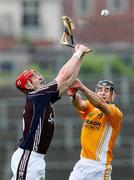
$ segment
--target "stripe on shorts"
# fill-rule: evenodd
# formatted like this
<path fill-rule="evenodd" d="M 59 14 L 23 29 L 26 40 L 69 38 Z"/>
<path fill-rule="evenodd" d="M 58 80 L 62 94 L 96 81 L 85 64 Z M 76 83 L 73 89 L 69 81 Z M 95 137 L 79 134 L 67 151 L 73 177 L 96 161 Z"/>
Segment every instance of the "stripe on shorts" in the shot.
<path fill-rule="evenodd" d="M 30 157 L 31 151 L 27 150 L 24 150 L 24 151 L 20 160 L 17 171 L 17 179 L 15 180 L 25 180 L 26 179 L 26 175 L 28 163 Z"/>

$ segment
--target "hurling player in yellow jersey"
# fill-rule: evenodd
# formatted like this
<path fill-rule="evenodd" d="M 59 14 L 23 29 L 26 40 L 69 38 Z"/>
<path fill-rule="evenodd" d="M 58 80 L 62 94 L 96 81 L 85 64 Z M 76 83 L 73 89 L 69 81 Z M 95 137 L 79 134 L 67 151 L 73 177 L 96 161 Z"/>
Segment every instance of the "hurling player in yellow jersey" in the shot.
<path fill-rule="evenodd" d="M 115 88 L 113 82 L 106 80 L 99 81 L 95 88 L 95 92 L 86 87 L 81 81 L 77 79 L 73 85 L 69 89 L 67 94 L 71 96 L 72 102 L 74 106 L 78 112 L 80 116 L 83 121 L 83 124 L 81 134 L 81 144 L 82 148 L 81 150 L 80 159 L 75 165 L 70 175 L 69 180 L 110 180 L 111 176 L 112 166 L 111 168 L 112 154 L 113 148 L 117 137 L 120 131 L 122 123 L 122 112 L 117 108 L 113 102 L 115 95 Z M 76 91 L 80 90 L 83 95 L 86 96 L 87 100 L 83 100 L 82 96 Z"/>

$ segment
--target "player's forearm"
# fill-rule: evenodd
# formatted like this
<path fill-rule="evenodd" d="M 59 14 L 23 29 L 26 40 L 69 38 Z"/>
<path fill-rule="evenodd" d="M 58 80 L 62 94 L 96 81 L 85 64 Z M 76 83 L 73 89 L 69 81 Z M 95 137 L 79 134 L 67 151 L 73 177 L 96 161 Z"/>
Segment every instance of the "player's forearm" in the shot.
<path fill-rule="evenodd" d="M 101 108 L 102 104 L 105 103 L 102 98 L 100 98 L 97 94 L 86 87 L 87 86 L 82 85 L 81 89 L 80 89 L 88 99 L 92 105 L 98 108 Z"/>
<path fill-rule="evenodd" d="M 86 53 L 90 52 L 91 50 L 85 46 L 83 45 L 76 45 L 75 49 L 76 51 L 68 62 L 63 66 L 58 74 L 58 76 L 56 78 L 58 84 L 59 94 L 62 95 L 69 87 L 74 82 L 78 75 L 80 68 L 82 60 L 82 56 Z"/>
<path fill-rule="evenodd" d="M 71 82 L 69 82 L 70 84 L 74 81 L 78 74 L 80 68 L 82 57 L 85 53 L 87 53 L 91 51 L 92 50 L 83 45 L 79 45 L 79 44 L 75 46 L 75 52 L 72 57 L 61 69 L 56 79 L 60 79 L 61 82 L 62 80 L 62 82 L 70 79 Z"/>
<path fill-rule="evenodd" d="M 87 105 L 85 101 L 84 101 L 79 93 L 77 93 L 73 96 L 69 98 L 71 98 L 71 101 L 73 105 L 75 108 L 80 110 L 81 111 L 85 111 L 83 110 L 87 109 Z"/>
<path fill-rule="evenodd" d="M 79 94 L 78 93 L 74 94 L 76 95 L 70 96 L 70 99 L 74 107 L 79 108 L 80 102 L 80 98 L 81 98 Z"/>
<path fill-rule="evenodd" d="M 68 79 L 68 82 L 71 86 L 71 84 L 76 78 L 78 74 L 81 64 L 81 57 L 83 53 L 79 50 L 77 50 L 67 63 L 62 67 L 57 77 L 61 77 L 63 81 L 67 81 Z"/>
<path fill-rule="evenodd" d="M 81 63 L 81 59 L 74 56 L 72 56 L 72 58 L 63 66 L 58 75 L 56 78 L 56 79 L 58 83 L 59 94 L 60 96 L 64 94 L 65 92 L 72 84 L 74 82 L 78 75 L 80 69 Z"/>

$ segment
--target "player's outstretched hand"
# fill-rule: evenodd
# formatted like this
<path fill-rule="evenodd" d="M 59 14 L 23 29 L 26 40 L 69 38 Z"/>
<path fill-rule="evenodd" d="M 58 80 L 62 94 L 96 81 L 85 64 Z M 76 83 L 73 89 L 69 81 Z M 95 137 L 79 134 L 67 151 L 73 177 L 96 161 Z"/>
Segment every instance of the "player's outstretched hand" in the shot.
<path fill-rule="evenodd" d="M 90 49 L 84 45 L 82 44 L 77 44 L 75 47 L 75 51 L 79 50 L 84 54 L 92 51 L 92 49 Z"/>

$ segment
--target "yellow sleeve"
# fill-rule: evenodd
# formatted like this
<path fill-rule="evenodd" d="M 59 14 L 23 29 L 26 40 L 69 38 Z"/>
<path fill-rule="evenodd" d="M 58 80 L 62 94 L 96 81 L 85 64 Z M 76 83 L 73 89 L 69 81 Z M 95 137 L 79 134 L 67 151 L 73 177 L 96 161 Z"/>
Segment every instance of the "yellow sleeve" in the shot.
<path fill-rule="evenodd" d="M 123 115 L 121 111 L 114 105 L 110 105 L 109 107 L 111 112 L 109 116 L 108 115 L 108 119 L 110 123 L 110 125 L 113 126 L 111 127 L 117 131 L 119 131 L 121 127 L 122 123 L 122 117 Z"/>
<path fill-rule="evenodd" d="M 85 100 L 86 104 L 87 104 L 87 108 L 83 111 L 80 111 L 78 108 L 77 110 L 82 120 L 86 120 L 85 119 L 88 113 L 94 109 L 94 106 L 87 100 Z"/>

